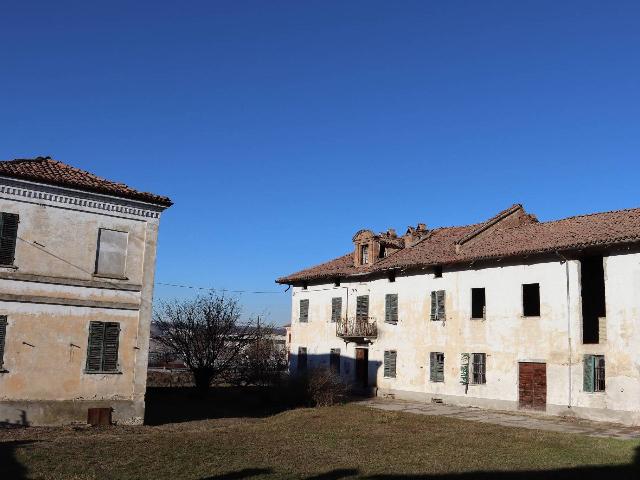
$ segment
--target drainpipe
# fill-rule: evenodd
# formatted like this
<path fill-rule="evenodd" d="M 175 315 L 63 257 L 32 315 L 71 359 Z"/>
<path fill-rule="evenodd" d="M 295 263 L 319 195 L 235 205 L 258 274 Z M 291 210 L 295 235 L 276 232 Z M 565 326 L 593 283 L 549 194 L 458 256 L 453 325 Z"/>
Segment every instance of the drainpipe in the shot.
<path fill-rule="evenodd" d="M 567 311 L 567 323 L 568 345 L 568 381 L 569 379 L 568 388 L 568 403 L 567 408 L 572 409 L 572 348 L 571 325 L 571 316 L 570 289 L 569 266 L 568 259 L 559 252 L 555 252 L 562 260 L 565 264 Z"/>

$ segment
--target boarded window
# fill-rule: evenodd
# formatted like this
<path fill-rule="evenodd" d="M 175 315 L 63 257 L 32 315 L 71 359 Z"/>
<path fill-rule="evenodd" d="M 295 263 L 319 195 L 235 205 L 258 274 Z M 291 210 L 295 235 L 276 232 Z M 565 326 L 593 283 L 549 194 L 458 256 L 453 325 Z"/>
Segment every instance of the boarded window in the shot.
<path fill-rule="evenodd" d="M 2 212 L 0 215 L 0 265 L 14 265 L 17 234 L 19 219 L 19 215 Z"/>
<path fill-rule="evenodd" d="M 523 284 L 522 288 L 523 310 L 523 316 L 528 317 L 536 317 L 540 316 L 540 291 L 538 283 L 534 283 L 530 284 Z"/>
<path fill-rule="evenodd" d="M 298 349 L 297 364 L 297 369 L 298 373 L 305 373 L 307 370 L 308 365 L 307 364 L 308 361 L 307 356 L 307 348 L 305 347 L 299 347 Z"/>
<path fill-rule="evenodd" d="M 338 374 L 340 374 L 340 349 L 336 348 L 332 348 L 330 352 L 330 369 L 333 373 Z"/>
<path fill-rule="evenodd" d="M 356 320 L 360 322 L 364 322 L 368 321 L 369 315 L 369 295 L 361 295 L 357 296 L 356 305 Z"/>
<path fill-rule="evenodd" d="M 430 317 L 432 321 L 442 320 L 443 322 L 445 319 L 445 293 L 444 289 L 439 291 L 431 291 L 431 313 Z"/>
<path fill-rule="evenodd" d="M 118 372 L 118 356 L 120 325 L 116 322 L 106 322 L 90 321 L 86 366 L 86 372 Z"/>
<path fill-rule="evenodd" d="M 586 392 L 598 392 L 605 391 L 605 359 L 603 355 L 585 355 L 583 363 L 583 390 Z"/>
<path fill-rule="evenodd" d="M 484 319 L 486 312 L 486 305 L 485 288 L 472 288 L 471 293 L 472 300 L 471 313 L 471 319 Z"/>
<path fill-rule="evenodd" d="M 340 297 L 334 297 L 332 299 L 331 322 L 335 323 L 336 322 L 340 321 L 340 320 L 342 313 L 342 298 Z"/>
<path fill-rule="evenodd" d="M 396 378 L 396 369 L 397 353 L 394 349 L 389 351 L 384 351 L 384 378 Z"/>
<path fill-rule="evenodd" d="M 430 382 L 444 382 L 444 353 L 440 352 L 430 352 Z"/>
<path fill-rule="evenodd" d="M 128 239 L 128 233 L 106 229 L 100 229 L 99 233 L 97 259 L 96 262 L 96 274 L 118 278 L 125 277 Z"/>
<path fill-rule="evenodd" d="M 398 321 L 398 294 L 387 294 L 385 297 L 385 322 L 390 323 L 396 324 Z"/>
<path fill-rule="evenodd" d="M 486 384 L 486 353 L 472 353 L 472 384 Z"/>
<path fill-rule="evenodd" d="M 6 338 L 7 316 L 0 316 L 0 371 L 3 370 L 4 362 L 4 354 Z"/>
<path fill-rule="evenodd" d="M 303 323 L 308 322 L 309 316 L 309 299 L 302 299 L 299 303 L 299 321 Z"/>

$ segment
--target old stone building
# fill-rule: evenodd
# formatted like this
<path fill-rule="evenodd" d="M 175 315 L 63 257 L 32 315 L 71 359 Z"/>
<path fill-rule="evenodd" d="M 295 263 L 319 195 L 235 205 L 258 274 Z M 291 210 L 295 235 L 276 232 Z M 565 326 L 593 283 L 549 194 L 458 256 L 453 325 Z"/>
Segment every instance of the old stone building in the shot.
<path fill-rule="evenodd" d="M 137 424 L 143 421 L 150 322 L 159 219 L 162 211 L 171 205 L 169 198 L 137 191 L 119 183 L 112 182 L 54 160 L 41 158 L 0 162 L 0 422 L 42 425 L 87 421 L 89 408 L 112 409 L 114 422 Z"/>
<path fill-rule="evenodd" d="M 392 230 L 379 234 L 363 229 L 354 236 L 352 253 L 276 280 L 292 286 L 291 371 L 300 373 L 316 367 L 329 367 L 351 382 L 374 390 L 380 395 L 500 409 L 535 409 L 551 413 L 640 425 L 640 208 L 580 216 L 542 223 L 517 204 L 488 220 L 474 225 L 429 229 L 422 223 L 399 236 Z"/>

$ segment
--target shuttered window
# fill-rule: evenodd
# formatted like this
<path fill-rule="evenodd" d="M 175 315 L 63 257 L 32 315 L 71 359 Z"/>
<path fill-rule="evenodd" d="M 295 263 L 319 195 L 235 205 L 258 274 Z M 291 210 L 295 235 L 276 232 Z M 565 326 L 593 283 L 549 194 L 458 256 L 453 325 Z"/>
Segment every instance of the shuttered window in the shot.
<path fill-rule="evenodd" d="M 444 353 L 440 352 L 430 352 L 430 382 L 444 382 Z"/>
<path fill-rule="evenodd" d="M 362 295 L 357 297 L 356 306 L 356 321 L 367 321 L 369 317 L 369 295 Z"/>
<path fill-rule="evenodd" d="M 19 215 L 2 212 L 0 215 L 0 265 L 13 265 L 15 258 L 15 252 L 19 219 Z"/>
<path fill-rule="evenodd" d="M 486 353 L 472 353 L 472 384 L 486 384 Z"/>
<path fill-rule="evenodd" d="M 385 297 L 385 322 L 395 324 L 398 322 L 398 294 L 387 294 Z"/>
<path fill-rule="evenodd" d="M 300 308 L 299 309 L 299 321 L 305 323 L 303 322 L 308 322 L 309 316 L 309 299 L 302 299 L 299 304 Z"/>
<path fill-rule="evenodd" d="M 3 369 L 4 363 L 4 355 L 6 336 L 7 316 L 0 316 L 0 371 L 4 370 Z"/>
<path fill-rule="evenodd" d="M 389 351 L 384 351 L 384 378 L 396 378 L 396 373 L 397 353 L 394 349 Z"/>
<path fill-rule="evenodd" d="M 583 373 L 583 380 L 584 386 L 583 390 L 586 392 L 598 392 L 605 391 L 606 382 L 605 381 L 605 359 L 603 355 L 585 355 L 583 365 L 584 366 Z"/>
<path fill-rule="evenodd" d="M 305 373 L 307 370 L 307 348 L 305 347 L 299 347 L 298 350 L 297 365 L 297 369 L 298 373 Z"/>
<path fill-rule="evenodd" d="M 343 298 L 339 297 L 332 298 L 331 323 L 332 322 L 334 323 L 339 321 L 341 317 L 342 313 L 342 299 Z"/>
<path fill-rule="evenodd" d="M 330 352 L 330 369 L 333 373 L 338 374 L 340 374 L 340 349 L 338 348 L 333 348 Z"/>
<path fill-rule="evenodd" d="M 100 372 L 118 372 L 118 356 L 120 325 L 116 322 L 105 322 L 94 321 L 90 322 L 87 352 L 86 371 L 91 373 Z"/>
<path fill-rule="evenodd" d="M 445 316 L 445 293 L 444 289 L 439 291 L 431 291 L 431 313 L 430 317 L 433 322 L 439 320 L 444 321 L 446 317 Z"/>

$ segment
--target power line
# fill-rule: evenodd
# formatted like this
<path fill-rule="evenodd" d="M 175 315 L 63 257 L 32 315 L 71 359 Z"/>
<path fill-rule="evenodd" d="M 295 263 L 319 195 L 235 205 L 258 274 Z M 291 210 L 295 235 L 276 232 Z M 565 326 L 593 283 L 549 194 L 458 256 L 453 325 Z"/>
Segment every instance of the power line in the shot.
<path fill-rule="evenodd" d="M 232 290 L 220 288 L 208 287 L 204 287 L 189 285 L 168 283 L 162 282 L 155 282 L 156 284 L 166 286 L 181 288 L 186 288 L 198 290 L 215 291 L 227 292 L 232 293 L 240 293 L 263 294 L 279 294 L 284 292 L 278 291 L 258 291 L 236 290 Z"/>

